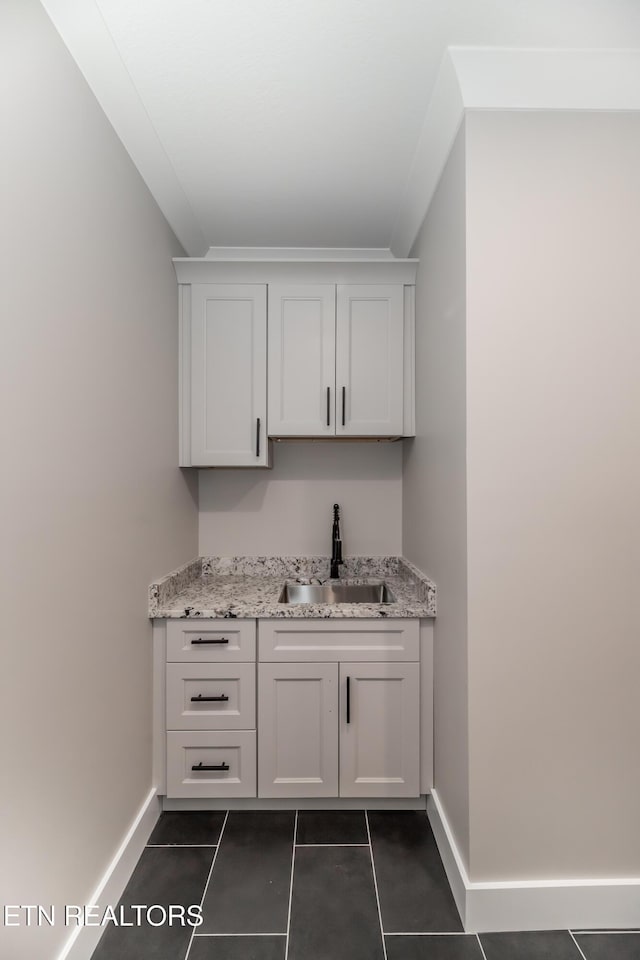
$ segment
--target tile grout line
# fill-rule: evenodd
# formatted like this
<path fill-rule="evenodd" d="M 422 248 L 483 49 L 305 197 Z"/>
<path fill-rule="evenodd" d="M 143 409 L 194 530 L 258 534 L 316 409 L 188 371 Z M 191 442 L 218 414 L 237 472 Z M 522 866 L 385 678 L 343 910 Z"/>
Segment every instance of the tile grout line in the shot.
<path fill-rule="evenodd" d="M 478 935 L 472 932 L 460 931 L 415 931 L 401 932 L 396 931 L 392 932 L 386 932 L 385 936 L 390 937 L 474 937 Z"/>
<path fill-rule="evenodd" d="M 480 937 L 478 933 L 476 933 L 475 936 L 477 940 L 482 956 L 485 960 L 487 960 L 483 945 L 482 944 Z"/>
<path fill-rule="evenodd" d="M 227 810 L 223 824 L 218 839 L 218 841 L 204 888 L 200 902 L 200 909 L 201 911 L 204 902 L 215 864 L 218 855 L 229 814 L 229 810 Z M 197 927 L 193 926 L 191 935 L 184 960 L 188 960 L 194 939 Z"/>
<path fill-rule="evenodd" d="M 215 933 L 195 934 L 195 938 L 203 940 L 209 938 L 229 938 L 233 937 L 238 938 L 265 937 L 285 937 L 287 936 L 286 932 L 269 932 L 265 933 L 256 931 L 248 933 Z"/>
<path fill-rule="evenodd" d="M 568 930 L 569 934 L 573 941 L 579 953 L 582 960 L 586 960 L 585 954 L 583 952 L 580 946 L 576 940 L 574 935 L 572 931 Z"/>
<path fill-rule="evenodd" d="M 174 849 L 178 848 L 179 849 L 187 847 L 192 848 L 215 848 L 218 844 L 203 844 L 177 843 L 175 844 L 147 844 L 146 848 Z"/>
<path fill-rule="evenodd" d="M 358 844 L 352 843 L 315 843 L 300 844 L 296 843 L 295 846 L 298 848 L 312 847 L 313 848 L 340 847 L 355 847 L 366 848 L 370 845 L 367 843 Z"/>
<path fill-rule="evenodd" d="M 296 808 L 295 815 L 293 840 L 289 898 L 286 939 L 284 960 L 288 960 L 290 936 L 291 914 L 295 859 L 298 821 L 298 811 Z"/>
<path fill-rule="evenodd" d="M 370 855 L 376 900 L 379 920 L 382 944 L 383 956 L 384 960 L 387 960 L 386 944 L 385 940 L 379 895 L 375 867 L 372 844 L 368 816 L 368 811 L 365 809 L 364 813 L 368 839 L 368 843 Z"/>

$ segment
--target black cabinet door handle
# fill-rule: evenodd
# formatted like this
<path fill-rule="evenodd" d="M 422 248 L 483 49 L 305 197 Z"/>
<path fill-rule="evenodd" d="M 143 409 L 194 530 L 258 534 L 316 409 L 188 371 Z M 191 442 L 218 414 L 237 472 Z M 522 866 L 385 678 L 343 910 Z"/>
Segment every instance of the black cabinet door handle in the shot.
<path fill-rule="evenodd" d="M 326 416 L 327 418 L 326 425 L 330 427 L 330 387 L 327 387 L 326 410 Z"/>
<path fill-rule="evenodd" d="M 344 385 L 342 388 L 342 426 L 344 427 L 346 423 L 346 388 Z"/>
<path fill-rule="evenodd" d="M 260 428 L 261 422 L 260 418 L 257 418 L 256 423 L 256 457 L 260 458 Z"/>
<path fill-rule="evenodd" d="M 346 681 L 346 722 L 350 724 L 350 714 L 351 710 L 350 697 L 350 678 L 351 677 L 347 676 Z"/>
<path fill-rule="evenodd" d="M 204 696 L 200 694 L 199 695 L 191 697 L 191 702 L 227 702 L 229 699 L 228 695 L 223 694 L 218 696 Z"/>
<path fill-rule="evenodd" d="M 197 638 L 190 641 L 192 645 L 215 644 L 229 644 L 229 638 L 213 638 L 209 639 L 205 638 Z"/>
<path fill-rule="evenodd" d="M 192 771 L 229 771 L 230 767 L 227 763 L 223 762 L 217 765 L 205 765 L 201 762 L 196 765 L 192 765 Z"/>

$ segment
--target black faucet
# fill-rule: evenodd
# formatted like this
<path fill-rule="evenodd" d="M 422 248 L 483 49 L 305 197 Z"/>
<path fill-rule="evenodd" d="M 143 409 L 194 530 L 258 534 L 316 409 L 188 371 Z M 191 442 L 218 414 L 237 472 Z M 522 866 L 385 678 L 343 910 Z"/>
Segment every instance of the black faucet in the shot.
<path fill-rule="evenodd" d="M 332 550 L 330 572 L 330 578 L 335 579 L 339 577 L 339 566 L 343 564 L 342 553 L 342 542 L 340 530 L 340 518 L 339 514 L 340 508 L 338 504 L 334 504 L 333 509 L 334 513 L 332 531 Z"/>

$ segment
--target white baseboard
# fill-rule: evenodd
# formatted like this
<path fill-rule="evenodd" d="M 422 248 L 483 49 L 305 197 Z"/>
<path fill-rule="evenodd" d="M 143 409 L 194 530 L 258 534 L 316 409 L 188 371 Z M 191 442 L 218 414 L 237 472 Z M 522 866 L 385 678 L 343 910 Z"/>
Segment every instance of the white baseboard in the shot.
<path fill-rule="evenodd" d="M 427 811 L 444 867 L 466 932 L 566 929 L 640 929 L 640 878 L 604 879 L 587 879 L 474 882 L 470 881 L 436 791 L 432 791 L 427 801 Z"/>
<path fill-rule="evenodd" d="M 162 798 L 162 809 L 166 811 L 227 810 L 356 810 L 426 810 L 426 797 L 422 795 L 416 798 L 257 798 Z"/>
<path fill-rule="evenodd" d="M 138 860 L 160 815 L 161 810 L 160 801 L 155 788 L 148 795 L 95 889 L 88 901 L 103 908 L 109 905 L 115 906 L 118 902 Z M 104 930 L 101 925 L 76 926 L 56 960 L 89 960 Z"/>
<path fill-rule="evenodd" d="M 462 923 L 466 931 L 466 899 L 469 882 L 464 864 L 461 858 L 447 820 L 443 811 L 436 791 L 432 790 L 427 799 L 427 812 L 434 836 Z"/>

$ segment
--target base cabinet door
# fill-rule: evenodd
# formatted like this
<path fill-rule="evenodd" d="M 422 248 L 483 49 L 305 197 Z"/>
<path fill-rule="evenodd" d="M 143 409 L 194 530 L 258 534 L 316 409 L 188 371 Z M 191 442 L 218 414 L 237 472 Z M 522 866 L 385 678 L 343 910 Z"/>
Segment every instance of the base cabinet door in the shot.
<path fill-rule="evenodd" d="M 258 760 L 258 796 L 263 797 L 338 797 L 338 663 L 261 663 L 259 667 L 258 722 L 259 739 Z"/>
<path fill-rule="evenodd" d="M 340 796 L 345 797 L 416 797 L 420 794 L 419 775 L 420 768 L 419 739 L 419 663 L 380 662 L 376 663 L 340 663 Z"/>

